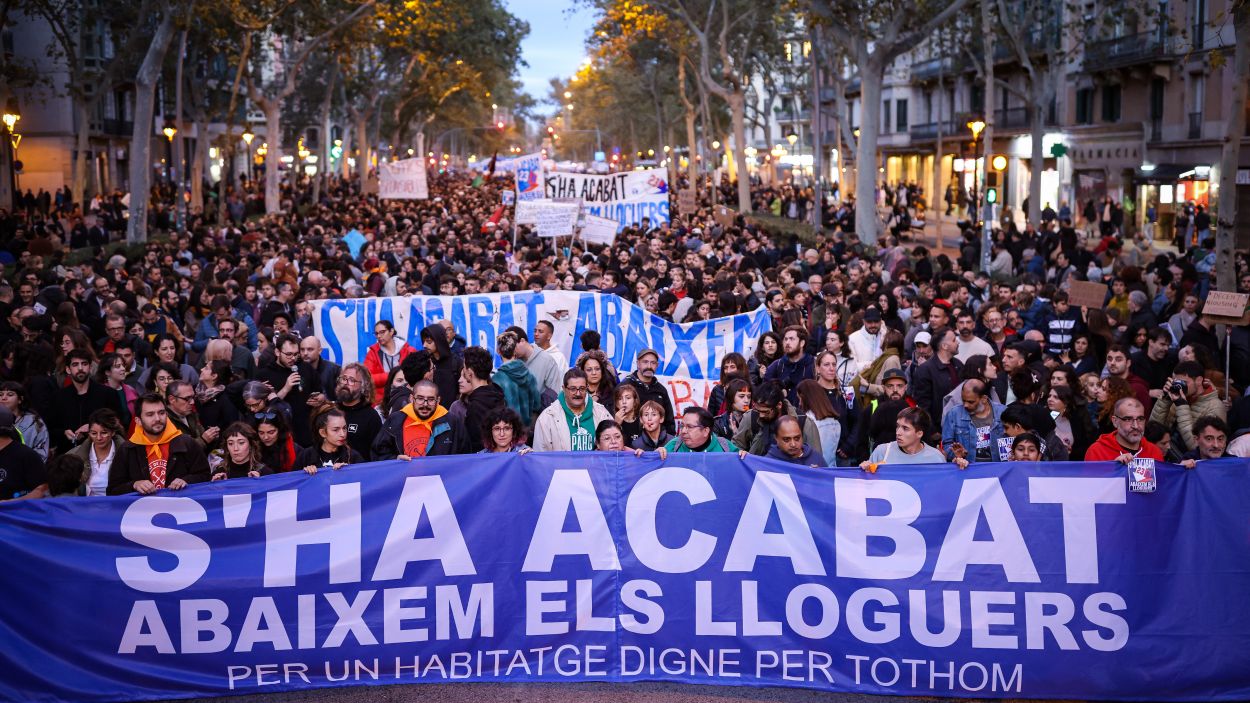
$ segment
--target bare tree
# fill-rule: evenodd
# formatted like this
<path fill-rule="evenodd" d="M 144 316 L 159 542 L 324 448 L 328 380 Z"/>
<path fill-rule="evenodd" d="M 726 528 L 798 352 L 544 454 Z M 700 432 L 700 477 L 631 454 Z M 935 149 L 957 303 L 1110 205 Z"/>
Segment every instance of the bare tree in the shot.
<path fill-rule="evenodd" d="M 161 77 L 161 67 L 175 32 L 176 13 L 172 5 L 166 5 L 160 9 L 160 21 L 153 35 L 144 59 L 135 77 L 135 101 L 133 131 L 131 143 L 129 169 L 130 191 L 129 216 L 127 232 L 128 241 L 134 243 L 146 241 L 149 198 L 150 150 L 153 135 L 155 88 Z"/>
<path fill-rule="evenodd" d="M 1245 131 L 1246 118 L 1247 84 L 1250 80 L 1250 0 L 1235 0 L 1231 8 L 1235 39 L 1233 62 L 1234 74 L 1227 112 L 1228 116 L 1222 141 L 1216 240 L 1217 270 L 1217 289 L 1223 291 L 1236 291 L 1235 238 L 1235 224 L 1237 215 L 1236 176 L 1239 164 L 1241 141 Z"/>
<path fill-rule="evenodd" d="M 880 225 L 875 199 L 877 172 L 875 165 L 881 115 L 881 97 L 885 71 L 895 59 L 913 48 L 965 7 L 969 0 L 937 0 L 919 4 L 911 0 L 802 0 L 813 17 L 829 28 L 832 37 L 847 49 L 860 73 L 862 106 L 857 144 L 856 209 L 855 231 L 865 243 L 876 243 Z"/>

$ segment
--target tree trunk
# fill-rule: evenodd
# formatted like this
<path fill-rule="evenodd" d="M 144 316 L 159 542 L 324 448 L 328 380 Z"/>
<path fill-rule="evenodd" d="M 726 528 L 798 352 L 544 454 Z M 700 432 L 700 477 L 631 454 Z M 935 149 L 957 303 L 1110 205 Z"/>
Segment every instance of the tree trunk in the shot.
<path fill-rule="evenodd" d="M 354 131 L 358 151 L 357 160 L 357 174 L 363 182 L 369 171 L 371 161 L 370 144 L 368 137 L 368 113 L 356 113 L 356 123 Z"/>
<path fill-rule="evenodd" d="M 186 201 L 184 197 L 185 175 L 185 129 L 182 121 L 183 109 L 183 69 L 186 51 L 187 29 L 180 32 L 180 43 L 175 68 L 175 103 L 174 126 L 176 131 L 172 146 L 172 154 L 175 196 L 176 229 L 179 234 L 185 232 L 186 212 Z"/>
<path fill-rule="evenodd" d="M 884 65 L 874 57 L 866 60 L 863 55 L 867 53 L 866 49 L 860 52 L 861 98 L 861 116 L 856 154 L 855 231 L 865 245 L 875 245 L 878 238 L 879 219 L 875 194 L 877 174 L 876 155 L 879 125 L 881 114 L 881 94 L 884 77 Z"/>
<path fill-rule="evenodd" d="M 731 111 L 734 136 L 734 146 L 732 154 L 737 172 L 738 208 L 740 213 L 744 214 L 752 212 L 749 176 L 746 166 L 745 155 L 745 93 L 740 90 L 730 94 L 728 101 Z"/>
<path fill-rule="evenodd" d="M 1034 90 L 1032 95 L 1036 98 L 1030 108 L 1030 131 L 1031 137 L 1029 203 L 1027 221 L 1040 227 L 1042 206 L 1041 198 L 1042 184 L 1042 175 L 1044 171 L 1044 124 L 1043 103 L 1038 90 Z"/>
<path fill-rule="evenodd" d="M 983 182 L 987 181 L 993 153 L 994 93 L 994 39 L 990 3 L 986 1 L 981 3 L 982 34 L 984 45 L 984 92 L 983 119 L 985 126 L 981 136 L 982 142 L 982 174 Z M 983 218 L 982 232 L 981 271 L 988 271 L 991 257 L 992 219 L 989 214 L 993 212 L 993 207 L 986 209 L 984 194 L 986 190 L 982 187 L 978 199 L 978 215 Z"/>
<path fill-rule="evenodd" d="M 684 57 L 678 57 L 678 82 L 680 99 L 683 105 L 688 151 L 687 177 L 689 181 L 688 187 L 697 191 L 698 185 L 697 145 L 695 127 L 696 115 L 694 107 L 687 94 L 686 74 Z M 693 213 L 681 213 L 688 216 Z"/>
<path fill-rule="evenodd" d="M 1234 74 L 1229 101 L 1228 115 L 1222 144 L 1217 213 L 1216 251 L 1217 290 L 1236 292 L 1235 239 L 1234 226 L 1237 214 L 1237 195 L 1236 176 L 1239 164 L 1240 142 L 1245 130 L 1245 106 L 1247 98 L 1247 83 L 1250 79 L 1250 6 L 1245 2 L 1236 2 L 1233 7 L 1235 42 L 1233 66 Z"/>
<path fill-rule="evenodd" d="M 73 203 L 85 205 L 87 172 L 87 160 L 86 156 L 90 147 L 89 137 L 90 133 L 90 106 L 92 101 L 80 96 L 74 99 L 74 105 L 77 124 L 76 147 L 77 155 L 74 165 L 73 178 L 71 184 L 71 199 Z"/>
<path fill-rule="evenodd" d="M 944 125 L 942 103 L 944 91 L 943 84 L 943 75 L 940 71 L 937 86 L 936 113 L 934 120 L 936 129 L 932 191 L 929 195 L 929 207 L 934 212 L 936 249 L 940 252 L 943 248 L 942 229 L 946 210 L 945 205 L 945 190 L 941 187 L 942 163 L 945 149 L 943 129 Z"/>
<path fill-rule="evenodd" d="M 323 180 L 327 177 L 330 164 L 329 157 L 330 135 L 330 112 L 334 90 L 334 86 L 337 81 L 337 69 L 331 69 L 330 84 L 326 90 L 320 109 L 319 124 L 320 137 L 317 175 L 313 184 L 313 195 L 312 202 L 314 206 L 319 202 Z"/>
<path fill-rule="evenodd" d="M 340 176 L 343 180 L 347 180 L 350 176 L 350 168 L 348 158 L 351 153 L 353 148 L 354 130 L 351 124 L 344 124 L 340 158 L 339 163 Z"/>
<path fill-rule="evenodd" d="M 813 164 L 813 186 L 812 223 L 818 232 L 823 228 L 823 158 L 821 106 L 819 82 L 819 64 L 814 53 L 810 70 L 811 110 L 809 123 L 812 142 Z M 812 46 L 819 46 L 821 42 L 820 26 L 816 25 L 812 31 Z"/>
<path fill-rule="evenodd" d="M 206 167 L 209 160 L 208 153 L 208 122 L 202 118 L 195 121 L 197 136 L 190 172 L 190 182 L 191 199 L 190 206 L 193 212 L 204 213 L 204 192 L 203 185 Z"/>
<path fill-rule="evenodd" d="M 134 124 L 131 142 L 129 168 L 130 172 L 130 199 L 127 238 L 130 243 L 146 242 L 148 236 L 147 227 L 149 192 L 149 181 L 151 170 L 150 148 L 153 134 L 154 100 L 154 89 L 160 78 L 162 64 L 174 34 L 174 11 L 172 6 L 165 6 L 162 17 L 135 78 L 135 93 Z"/>
<path fill-rule="evenodd" d="M 267 100 L 260 104 L 265 114 L 266 133 L 269 144 L 265 158 L 266 167 L 265 172 L 265 206 L 267 214 L 277 213 L 281 211 L 279 176 L 280 165 L 282 161 L 281 104 L 276 100 Z M 296 168 L 294 161 L 291 168 Z"/>

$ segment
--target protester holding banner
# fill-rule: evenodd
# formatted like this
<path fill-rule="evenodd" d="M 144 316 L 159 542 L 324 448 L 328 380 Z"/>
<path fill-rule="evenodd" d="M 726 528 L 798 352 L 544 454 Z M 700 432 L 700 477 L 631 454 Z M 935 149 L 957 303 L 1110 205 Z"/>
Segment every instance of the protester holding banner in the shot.
<path fill-rule="evenodd" d="M 313 413 L 312 424 L 314 444 L 301 450 L 296 458 L 295 463 L 307 473 L 314 474 L 323 468 L 339 469 L 346 465 L 365 461 L 364 457 L 355 451 L 348 442 L 346 417 L 340 409 L 327 404 Z"/>
<path fill-rule="evenodd" d="M 873 474 L 880 465 L 899 464 L 940 464 L 946 460 L 941 451 L 925 443 L 924 439 L 931 431 L 931 423 L 928 413 L 920 407 L 910 407 L 899 412 L 896 419 L 896 427 L 895 440 L 877 446 L 867 460 L 861 464 L 861 468 Z M 965 467 L 968 461 L 960 459 Z"/>
<path fill-rule="evenodd" d="M 525 429 L 520 417 L 513 409 L 507 406 L 492 407 L 481 422 L 481 440 L 483 447 L 478 453 L 484 454 L 497 453 L 525 453 L 532 450 L 524 441 Z"/>
<path fill-rule="evenodd" d="M 371 456 L 375 460 L 399 459 L 403 461 L 428 456 L 472 453 L 479 434 L 471 437 L 462 420 L 450 414 L 442 402 L 438 385 L 432 380 L 422 380 L 414 384 L 411 403 L 389 416 L 373 443 Z"/>
<path fill-rule="evenodd" d="M 533 447 L 537 451 L 593 451 L 595 447 L 595 431 L 600 422 L 611 419 L 608 409 L 591 399 L 585 372 L 575 368 L 565 372 L 561 391 L 556 400 L 541 413 L 535 422 Z"/>
<path fill-rule="evenodd" d="M 111 465 L 107 493 L 112 496 L 135 492 L 147 495 L 163 489 L 178 490 L 191 483 L 204 482 L 210 480 L 210 469 L 202 447 L 193 438 L 183 434 L 169 421 L 164 399 L 156 394 L 144 394 L 135 403 L 137 425 L 129 438 L 130 443 L 121 447 L 119 455 Z"/>

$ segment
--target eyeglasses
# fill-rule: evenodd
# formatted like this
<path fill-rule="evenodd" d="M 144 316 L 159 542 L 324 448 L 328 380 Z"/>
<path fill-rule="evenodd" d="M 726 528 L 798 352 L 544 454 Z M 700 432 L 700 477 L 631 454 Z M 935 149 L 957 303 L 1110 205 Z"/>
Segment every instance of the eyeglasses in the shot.
<path fill-rule="evenodd" d="M 588 387 L 571 387 L 565 386 L 565 392 L 569 394 L 576 395 L 585 395 L 588 391 Z"/>
<path fill-rule="evenodd" d="M 180 400 L 186 402 L 194 402 L 196 398 L 193 394 L 189 396 L 171 396 L 171 399 L 175 399 Z"/>
<path fill-rule="evenodd" d="M 345 385 L 361 385 L 362 383 L 360 380 L 352 376 L 340 376 L 339 382 Z"/>
<path fill-rule="evenodd" d="M 413 402 L 416 404 L 421 404 L 428 405 L 435 404 L 439 401 L 437 397 L 431 397 L 413 396 Z"/>
<path fill-rule="evenodd" d="M 708 429 L 699 424 L 692 425 L 683 423 L 680 428 L 685 431 L 697 431 L 705 429 Z"/>
<path fill-rule="evenodd" d="M 1114 416 L 1116 419 L 1129 425 L 1145 425 L 1147 418 L 1143 416 L 1137 417 L 1132 417 Z"/>
<path fill-rule="evenodd" d="M 277 417 L 277 413 L 272 411 L 264 411 L 262 412 L 257 412 L 253 413 L 255 419 L 260 420 L 272 420 Z"/>

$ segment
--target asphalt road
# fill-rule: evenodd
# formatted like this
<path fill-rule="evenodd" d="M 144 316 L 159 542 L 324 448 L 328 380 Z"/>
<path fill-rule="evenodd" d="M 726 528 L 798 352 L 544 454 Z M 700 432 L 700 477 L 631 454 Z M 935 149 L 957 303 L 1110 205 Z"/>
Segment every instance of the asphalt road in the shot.
<path fill-rule="evenodd" d="M 498 683 L 416 684 L 313 689 L 293 692 L 199 699 L 192 699 L 194 703 L 359 703 L 689 703 L 745 703 L 751 701 L 763 701 L 781 703 L 892 703 L 949 701 L 953 700 L 974 701 L 979 699 L 949 699 L 834 693 L 792 688 L 764 688 L 697 685 L 647 682 L 626 684 Z M 1004 703 L 997 698 L 993 703 Z"/>

